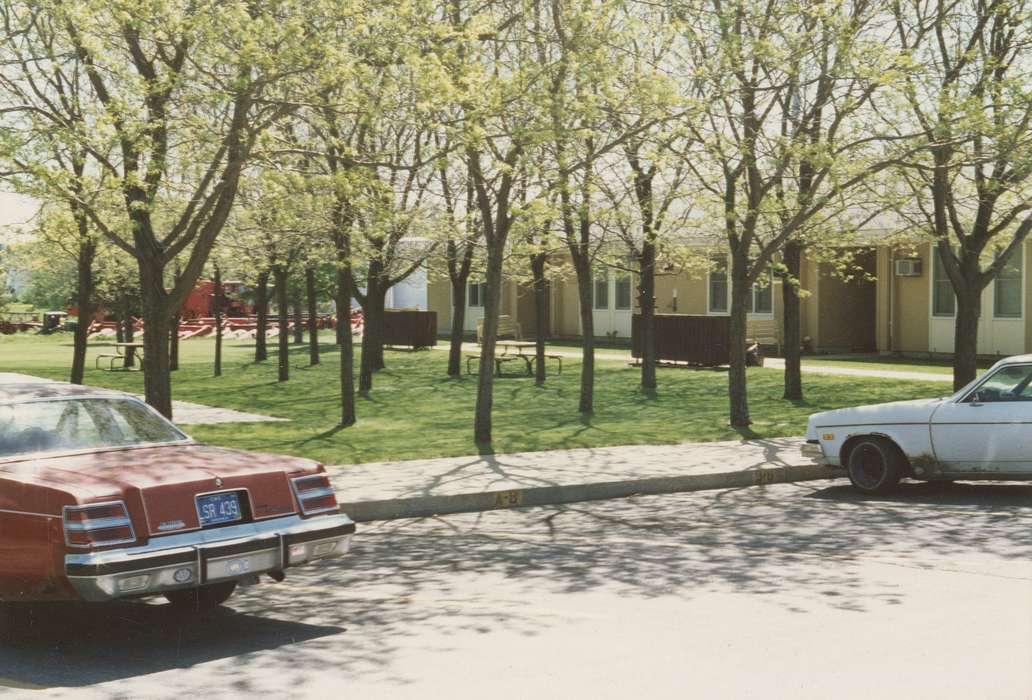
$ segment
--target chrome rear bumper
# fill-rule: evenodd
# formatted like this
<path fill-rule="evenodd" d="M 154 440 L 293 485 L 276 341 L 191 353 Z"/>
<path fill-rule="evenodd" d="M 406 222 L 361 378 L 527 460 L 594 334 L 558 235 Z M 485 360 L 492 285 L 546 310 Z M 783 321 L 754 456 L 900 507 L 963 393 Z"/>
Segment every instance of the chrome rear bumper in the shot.
<path fill-rule="evenodd" d="M 266 572 L 279 570 L 346 553 L 355 530 L 355 523 L 344 514 L 303 519 L 296 515 L 251 523 L 152 538 L 147 545 L 80 554 L 68 554 L 65 558 L 66 576 L 82 598 L 88 601 L 103 601 L 158 593 L 226 581 L 243 579 Z"/>

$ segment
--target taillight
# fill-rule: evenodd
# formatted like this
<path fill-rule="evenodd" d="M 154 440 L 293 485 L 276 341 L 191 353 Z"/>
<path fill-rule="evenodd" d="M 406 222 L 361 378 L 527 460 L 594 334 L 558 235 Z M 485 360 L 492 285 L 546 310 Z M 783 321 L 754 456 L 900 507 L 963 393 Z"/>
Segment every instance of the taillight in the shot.
<path fill-rule="evenodd" d="M 292 485 L 303 515 L 312 515 L 329 512 L 336 512 L 338 508 L 334 490 L 327 475 L 322 474 L 292 478 Z"/>
<path fill-rule="evenodd" d="M 65 506 L 64 511 L 64 526 L 66 543 L 71 546 L 81 547 L 114 545 L 135 542 L 136 538 L 125 504 L 121 501 L 108 502 L 81 506 Z"/>

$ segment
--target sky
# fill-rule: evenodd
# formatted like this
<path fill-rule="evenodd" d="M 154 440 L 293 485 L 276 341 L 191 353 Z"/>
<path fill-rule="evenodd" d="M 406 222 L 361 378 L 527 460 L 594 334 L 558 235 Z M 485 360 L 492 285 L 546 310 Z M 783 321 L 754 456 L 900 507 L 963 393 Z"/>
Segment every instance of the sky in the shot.
<path fill-rule="evenodd" d="M 20 227 L 26 223 L 36 213 L 37 207 L 36 203 L 31 199 L 5 191 L 0 191 L 0 243 L 10 240 Z"/>

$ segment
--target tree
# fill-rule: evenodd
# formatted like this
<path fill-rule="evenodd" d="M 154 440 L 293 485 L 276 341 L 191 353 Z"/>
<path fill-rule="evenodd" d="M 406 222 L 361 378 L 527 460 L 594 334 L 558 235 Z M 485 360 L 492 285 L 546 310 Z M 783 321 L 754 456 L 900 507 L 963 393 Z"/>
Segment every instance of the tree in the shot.
<path fill-rule="evenodd" d="M 464 7 L 461 0 L 449 0 L 439 34 L 436 57 L 444 72 L 438 77 L 446 86 L 451 103 L 446 111 L 455 113 L 455 120 L 449 120 L 445 140 L 463 154 L 484 241 L 485 299 L 474 420 L 474 440 L 484 446 L 492 441 L 494 368 L 504 262 L 509 252 L 509 235 L 517 215 L 515 188 L 529 150 L 542 126 L 535 104 L 539 67 L 534 53 L 525 49 L 524 15 L 534 5 L 525 3 Z"/>
<path fill-rule="evenodd" d="M 926 149 L 901 169 L 912 206 L 900 210 L 913 227 L 929 232 L 955 293 L 954 387 L 961 388 L 976 376 L 980 306 L 983 290 L 1005 270 L 1032 230 L 1032 82 L 1027 57 L 1032 48 L 1032 3 L 1023 1 L 969 0 L 922 2 L 907 0 L 893 3 L 897 39 L 912 62 L 903 87 L 910 118 L 893 124 L 897 130 L 915 126 Z"/>
<path fill-rule="evenodd" d="M 604 188 L 606 158 L 645 134 L 652 127 L 669 118 L 653 98 L 663 89 L 656 87 L 651 97 L 648 90 L 635 90 L 650 79 L 636 75 L 642 64 L 626 60 L 626 55 L 636 53 L 627 33 L 637 25 L 619 10 L 623 3 L 598 5 L 554 0 L 535 16 L 536 46 L 540 63 L 547 66 L 546 95 L 551 172 L 545 177 L 557 200 L 559 223 L 577 281 L 582 341 L 581 381 L 578 410 L 586 416 L 594 412 L 594 355 L 595 337 L 592 287 L 599 251 L 606 249 L 605 229 L 598 224 L 604 216 L 598 191 Z M 651 283 L 654 264 L 646 259 L 644 282 Z M 642 252 L 654 259 L 655 242 L 651 236 Z M 648 292 L 650 306 L 654 295 Z"/>
<path fill-rule="evenodd" d="M 296 108 L 297 100 L 285 100 L 295 77 L 317 46 L 303 13 L 288 1 L 267 5 L 255 3 L 215 3 L 198 6 L 186 2 L 100 3 L 29 3 L 12 1 L 16 16 L 46 21 L 59 30 L 62 52 L 76 56 L 92 89 L 82 107 L 96 123 L 74 121 L 63 126 L 64 138 L 89 152 L 109 179 L 116 182 L 121 205 L 117 213 L 82 201 L 77 192 L 43 162 L 22 163 L 57 196 L 79 204 L 97 231 L 136 260 L 143 305 L 145 392 L 147 402 L 167 416 L 172 416 L 168 341 L 171 318 L 193 288 L 232 207 L 243 170 L 262 131 Z M 167 290 L 166 267 L 181 254 L 185 260 L 180 280 Z M 113 142 L 115 155 L 108 157 L 106 147 Z"/>
<path fill-rule="evenodd" d="M 787 243 L 798 238 L 812 221 L 849 208 L 848 198 L 863 182 L 889 167 L 900 154 L 886 151 L 890 136 L 867 128 L 874 118 L 872 96 L 897 76 L 901 58 L 878 31 L 879 7 L 866 1 L 811 3 L 713 0 L 706 4 L 678 8 L 679 22 L 686 36 L 705 111 L 686 123 L 698 147 L 687 161 L 702 192 L 708 192 L 713 214 L 722 219 L 731 295 L 729 397 L 731 426 L 745 429 L 750 423 L 746 384 L 747 308 L 754 286 L 769 286 L 772 266 Z M 798 338 L 785 340 L 797 354 Z M 897 142 L 907 144 L 906 138 L 899 134 Z"/>
<path fill-rule="evenodd" d="M 451 324 L 447 375 L 455 377 L 461 376 L 462 345 L 465 332 L 465 317 L 467 301 L 467 290 L 475 255 L 481 236 L 474 199 L 474 186 L 468 172 L 468 162 L 463 159 L 452 159 L 442 158 L 439 173 L 441 192 L 447 213 L 450 234 L 445 237 L 445 258 L 451 290 Z M 456 183 L 450 170 L 459 169 L 461 176 Z M 465 195 L 464 200 L 459 200 L 458 195 L 463 190 Z M 455 164 L 457 160 L 461 166 Z"/>
<path fill-rule="evenodd" d="M 441 227 L 437 214 L 427 201 L 433 172 L 424 153 L 433 135 L 429 128 L 419 125 L 420 115 L 397 110 L 385 111 L 381 108 L 381 119 L 367 122 L 368 127 L 359 142 L 358 158 L 365 163 L 361 188 L 357 195 L 356 222 L 361 241 L 365 272 L 365 290 L 359 289 L 356 280 L 353 293 L 362 306 L 364 324 L 359 382 L 359 391 L 365 393 L 372 389 L 373 373 L 384 368 L 384 336 L 386 295 L 390 288 L 405 280 L 421 267 L 437 245 L 436 239 Z"/>
<path fill-rule="evenodd" d="M 68 134 L 87 127 L 90 120 L 84 107 L 89 91 L 84 65 L 77 55 L 66 52 L 61 44 L 61 28 L 46 13 L 31 5 L 3 4 L 0 9 L 6 43 L 3 50 L 4 68 L 0 70 L 0 93 L 9 106 L 1 112 L 8 132 L 14 134 L 0 160 L 0 169 L 6 169 L 18 189 L 45 202 L 55 202 L 67 208 L 72 222 L 61 222 L 51 207 L 44 235 L 64 250 L 73 249 L 76 261 L 75 304 L 79 318 L 75 331 L 70 381 L 77 384 L 83 383 L 88 328 L 93 311 L 94 262 L 97 254 L 98 238 L 84 208 L 84 202 L 90 201 L 95 207 L 107 173 L 91 168 L 91 148 Z M 57 178 L 70 196 L 58 199 L 47 184 L 51 178 Z M 110 147 L 102 147 L 98 154 L 110 155 Z"/>
<path fill-rule="evenodd" d="M 216 378 L 222 375 L 222 352 L 223 330 L 223 313 L 224 299 L 221 272 L 219 265 L 216 262 L 213 266 L 213 305 L 215 325 L 215 352 L 213 373 Z"/>
<path fill-rule="evenodd" d="M 307 304 L 309 343 L 310 365 L 314 366 L 320 363 L 318 329 L 318 302 L 315 269 L 311 263 L 305 265 L 305 291 Z"/>

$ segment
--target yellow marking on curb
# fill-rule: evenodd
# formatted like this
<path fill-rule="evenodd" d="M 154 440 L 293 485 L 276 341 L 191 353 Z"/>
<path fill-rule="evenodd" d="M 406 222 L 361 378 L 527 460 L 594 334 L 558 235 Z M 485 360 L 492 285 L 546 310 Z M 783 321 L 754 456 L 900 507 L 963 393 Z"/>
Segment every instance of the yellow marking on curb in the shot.
<path fill-rule="evenodd" d="M 506 508 L 517 507 L 521 505 L 523 501 L 523 495 L 520 489 L 497 492 L 495 499 L 495 508 Z"/>
<path fill-rule="evenodd" d="M 774 469 L 761 469 L 754 472 L 754 485 L 766 485 L 775 483 L 777 474 Z"/>

